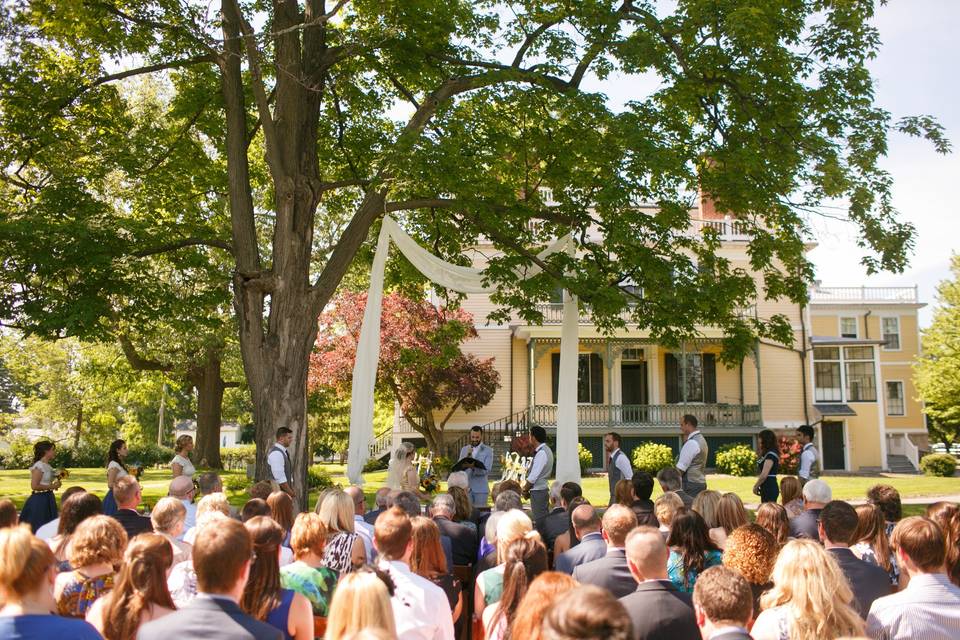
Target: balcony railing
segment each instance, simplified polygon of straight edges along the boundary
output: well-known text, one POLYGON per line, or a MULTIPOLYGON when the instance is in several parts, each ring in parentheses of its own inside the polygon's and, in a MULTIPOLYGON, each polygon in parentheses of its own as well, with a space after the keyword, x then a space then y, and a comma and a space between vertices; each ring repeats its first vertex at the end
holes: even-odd
POLYGON ((701 220, 693 219, 692 223, 694 231, 702 233, 705 229, 710 229, 716 232, 723 240, 744 241, 750 240, 749 225, 744 222, 735 219, 713 220, 701 220))
POLYGON ((919 300, 917 287, 862 287, 816 287, 812 289, 810 294, 812 302, 892 302, 915 303, 919 300))
MULTIPOLYGON (((578 426, 583 427, 597 426, 678 426, 683 416, 689 414, 696 416, 701 427, 731 427, 754 426, 761 424, 761 414, 759 405, 719 404, 620 405, 588 404, 590 405, 578 405, 578 426)), ((535 405, 532 409, 532 423, 544 426, 556 426, 557 405, 535 405)))

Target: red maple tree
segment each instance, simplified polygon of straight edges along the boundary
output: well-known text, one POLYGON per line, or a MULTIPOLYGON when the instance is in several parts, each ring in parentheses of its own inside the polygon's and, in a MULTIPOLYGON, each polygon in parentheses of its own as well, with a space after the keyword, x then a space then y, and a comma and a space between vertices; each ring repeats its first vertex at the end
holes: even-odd
MULTIPOLYGON (((399 403, 402 414, 418 433, 423 435, 430 450, 440 451, 446 424, 459 408, 470 413, 488 404, 500 386, 500 376, 493 365, 493 358, 482 359, 461 350, 462 342, 477 337, 471 314, 459 309, 436 308, 428 302, 412 300, 398 293, 384 295, 381 322, 381 349, 377 381, 378 389, 390 392, 399 403)), ((337 297, 319 319, 320 329, 311 359, 308 386, 311 391, 320 387, 330 388, 349 397, 358 340, 366 302, 366 293, 345 292, 337 297)))

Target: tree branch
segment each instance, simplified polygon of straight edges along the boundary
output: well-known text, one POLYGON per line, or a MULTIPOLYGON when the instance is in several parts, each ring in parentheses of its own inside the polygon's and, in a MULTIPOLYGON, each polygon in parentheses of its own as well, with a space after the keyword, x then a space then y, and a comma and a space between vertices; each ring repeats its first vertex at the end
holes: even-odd
POLYGON ((232 253, 233 249, 230 243, 217 239, 211 239, 195 237, 191 237, 173 241, 159 245, 155 247, 145 249, 132 253, 136 257, 146 257, 179 249, 192 246, 206 246, 219 248, 232 253))
POLYGON ((347 187, 353 187, 357 186, 366 188, 370 185, 371 181, 367 179, 362 179, 357 178, 353 179, 346 179, 326 182, 322 182, 315 188, 319 194, 328 191, 335 190, 347 187))
POLYGON ((141 356, 138 352, 130 339, 122 332, 118 331, 117 338, 123 352, 132 369, 139 371, 159 371, 168 372, 173 370, 172 365, 166 365, 157 361, 148 359, 141 356))
POLYGON ((527 52, 534 43, 537 38, 552 27, 562 22, 558 19, 542 23, 533 31, 528 35, 517 52, 511 65, 513 68, 519 68, 527 52))
POLYGON ((143 173, 148 174, 156 169, 168 159, 181 140, 186 136, 190 129, 194 126, 210 103, 213 98, 209 98, 201 104, 199 108, 189 120, 181 129, 169 147, 155 160, 150 165, 143 173))

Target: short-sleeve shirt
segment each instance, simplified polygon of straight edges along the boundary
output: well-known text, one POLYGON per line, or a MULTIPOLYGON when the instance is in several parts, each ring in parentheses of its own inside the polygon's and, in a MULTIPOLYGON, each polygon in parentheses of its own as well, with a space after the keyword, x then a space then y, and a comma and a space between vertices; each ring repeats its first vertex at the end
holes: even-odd
POLYGON ((301 561, 297 561, 280 569, 280 581, 283 588, 290 589, 303 595, 309 600, 312 606, 314 615, 324 617, 328 615, 330 601, 338 580, 337 572, 325 567, 315 568, 301 561))
POLYGON ((179 464, 182 468, 182 473, 184 476, 191 477, 195 474, 195 467, 191 461, 187 457, 177 454, 171 461, 171 468, 173 464, 179 464))
POLYGON ((111 469, 117 469, 116 479, 130 475, 117 461, 111 460, 107 467, 108 474, 111 469))
POLYGON ((54 469, 48 463, 41 461, 36 461, 30 468, 31 470, 36 469, 40 470, 42 475, 41 480, 41 484, 49 485, 53 483, 54 469))

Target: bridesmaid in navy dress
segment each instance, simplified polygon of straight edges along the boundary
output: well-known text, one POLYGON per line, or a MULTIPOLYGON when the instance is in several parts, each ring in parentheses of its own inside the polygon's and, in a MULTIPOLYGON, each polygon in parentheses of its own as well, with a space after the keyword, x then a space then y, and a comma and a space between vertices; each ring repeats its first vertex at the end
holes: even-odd
POLYGON ((779 496, 779 488, 777 480, 777 476, 779 469, 779 449, 776 436, 773 431, 767 429, 760 432, 758 436, 761 457, 758 461, 758 476, 752 491, 761 498, 761 503, 770 502, 776 502, 779 496))
POLYGON ((58 512, 54 491, 61 486, 61 481, 50 464, 55 454, 55 445, 48 441, 41 441, 34 444, 34 462, 30 468, 32 493, 25 503, 20 516, 21 522, 29 523, 34 533, 43 525, 57 518, 58 512))
POLYGON ((117 479, 129 475, 129 469, 123 461, 127 454, 127 448, 124 440, 118 439, 111 443, 108 453, 107 478, 108 492, 103 502, 103 515, 112 515, 117 512, 117 505, 113 493, 113 486, 117 479))

